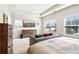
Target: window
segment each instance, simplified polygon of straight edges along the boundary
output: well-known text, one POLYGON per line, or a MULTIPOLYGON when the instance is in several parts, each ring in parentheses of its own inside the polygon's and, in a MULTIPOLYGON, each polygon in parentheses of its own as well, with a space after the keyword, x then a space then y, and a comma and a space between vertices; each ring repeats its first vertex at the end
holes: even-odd
POLYGON ((47 20, 45 24, 46 31, 49 32, 56 32, 56 20, 47 20))
POLYGON ((71 15, 73 16, 69 16, 65 17, 65 23, 64 21, 65 30, 65 34, 74 36, 79 37, 79 15, 71 15))

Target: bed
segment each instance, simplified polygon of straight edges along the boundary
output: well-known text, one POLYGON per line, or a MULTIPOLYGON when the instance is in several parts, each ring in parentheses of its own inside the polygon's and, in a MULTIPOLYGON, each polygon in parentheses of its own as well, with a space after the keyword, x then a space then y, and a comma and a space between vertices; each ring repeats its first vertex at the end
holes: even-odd
POLYGON ((56 37, 58 38, 53 38, 43 41, 37 43, 29 47, 27 53, 30 54, 78 54, 79 52, 79 40, 75 38, 65 37, 56 37))

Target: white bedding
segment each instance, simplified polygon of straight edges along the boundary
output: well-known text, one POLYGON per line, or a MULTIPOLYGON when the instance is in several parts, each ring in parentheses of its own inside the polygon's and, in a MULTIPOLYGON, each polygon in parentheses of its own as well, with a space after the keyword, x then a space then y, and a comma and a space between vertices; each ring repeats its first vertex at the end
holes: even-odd
POLYGON ((56 37, 58 38, 54 38, 44 41, 40 42, 35 44, 30 47, 29 46, 28 53, 37 54, 76 54, 74 53, 79 54, 79 40, 74 38, 64 37, 56 37))

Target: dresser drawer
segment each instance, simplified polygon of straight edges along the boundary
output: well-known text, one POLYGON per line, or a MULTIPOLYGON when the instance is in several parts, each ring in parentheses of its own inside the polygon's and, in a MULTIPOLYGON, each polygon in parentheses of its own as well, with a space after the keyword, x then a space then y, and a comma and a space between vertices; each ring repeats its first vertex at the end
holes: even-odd
POLYGON ((7 37, 12 39, 14 37, 11 35, 7 35, 9 36, 7 37))
POLYGON ((11 46, 13 44, 13 40, 9 40, 11 41, 8 41, 8 46, 11 46))
POLYGON ((8 44, 6 43, 2 43, 1 41, 0 46, 1 47, 2 46, 6 46, 8 44))
POLYGON ((1 46, 0 49, 0 54, 6 54, 7 52, 7 47, 5 46, 1 46))
POLYGON ((13 27, 14 26, 10 25, 9 24, 8 29, 13 29, 13 27))
POLYGON ((12 54, 13 50, 13 47, 12 46, 8 46, 8 54, 12 54))
POLYGON ((7 43, 8 42, 4 40, 0 40, 0 44, 5 44, 6 46, 7 43))
POLYGON ((8 34, 13 34, 13 30, 8 30, 8 34))

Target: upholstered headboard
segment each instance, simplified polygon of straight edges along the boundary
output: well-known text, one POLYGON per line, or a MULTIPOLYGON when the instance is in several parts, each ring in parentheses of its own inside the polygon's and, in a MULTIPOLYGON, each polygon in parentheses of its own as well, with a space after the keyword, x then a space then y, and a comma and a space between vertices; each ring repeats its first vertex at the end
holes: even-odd
POLYGON ((33 37, 36 33, 38 31, 34 30, 22 30, 22 37, 24 38, 30 36, 32 36, 33 37))

